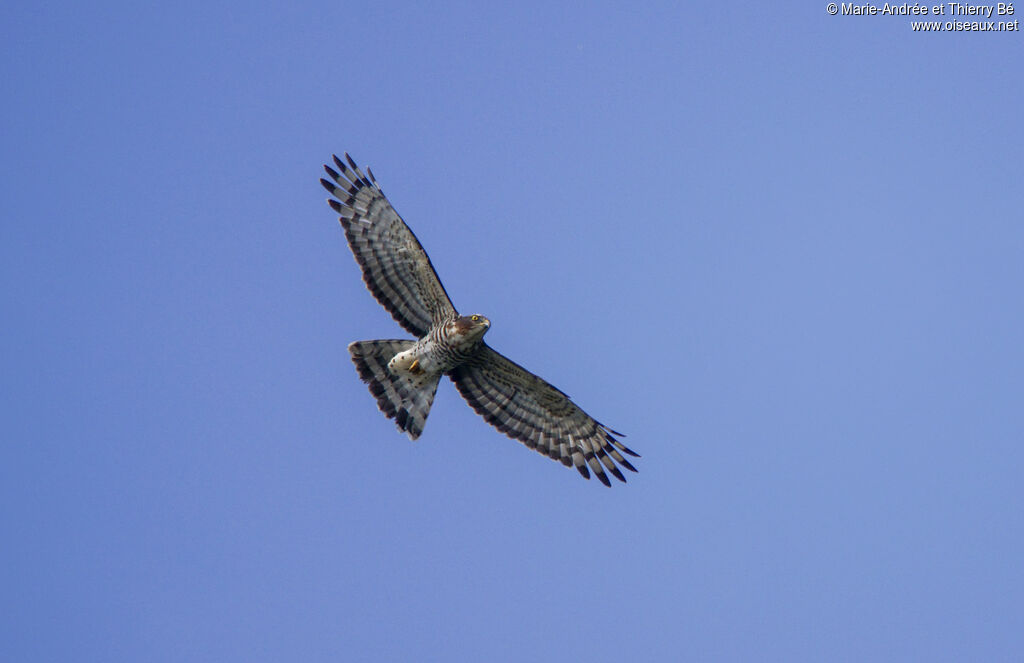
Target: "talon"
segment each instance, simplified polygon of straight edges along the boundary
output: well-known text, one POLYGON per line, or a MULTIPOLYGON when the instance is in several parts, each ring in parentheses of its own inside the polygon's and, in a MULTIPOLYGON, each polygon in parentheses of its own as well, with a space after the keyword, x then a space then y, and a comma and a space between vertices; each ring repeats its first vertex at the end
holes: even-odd
POLYGON ((421 370, 419 366, 419 360, 417 359, 411 364, 409 368, 410 372, 414 373, 418 373, 422 371, 421 370))

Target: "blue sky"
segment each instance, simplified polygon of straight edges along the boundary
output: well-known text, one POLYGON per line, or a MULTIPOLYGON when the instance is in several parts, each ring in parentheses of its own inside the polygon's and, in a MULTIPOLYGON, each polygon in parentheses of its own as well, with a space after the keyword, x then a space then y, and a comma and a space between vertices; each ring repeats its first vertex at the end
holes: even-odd
POLYGON ((1020 32, 914 34, 906 17, 829 16, 825 3, 715 4, 242 3, 13 3, 0 11, 2 114, 0 141, 3 423, 0 659, 24 661, 1020 660, 1024 653, 1024 437, 1022 93, 1020 32), (496 433, 443 381, 423 436, 413 444, 379 413, 345 353, 350 340, 406 337, 367 291, 317 179, 333 151, 367 163, 428 251, 458 309, 490 317, 488 343, 561 388, 643 454, 628 484, 606 489, 496 433))

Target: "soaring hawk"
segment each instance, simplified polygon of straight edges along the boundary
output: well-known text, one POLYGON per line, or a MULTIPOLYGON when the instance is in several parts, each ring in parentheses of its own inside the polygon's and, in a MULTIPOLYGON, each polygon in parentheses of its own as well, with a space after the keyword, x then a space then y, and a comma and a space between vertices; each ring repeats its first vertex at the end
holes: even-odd
POLYGON ((611 486, 606 471, 625 483, 620 467, 637 472, 621 453, 638 456, 615 437, 621 435, 593 419, 556 388, 489 347, 482 339, 491 322, 482 315, 459 316, 419 241, 387 200, 370 169, 368 178, 346 153, 347 164, 334 155, 333 160, 340 173, 327 165, 323 166, 330 178, 319 181, 333 197, 327 202, 338 215, 351 249, 362 270, 367 288, 401 326, 419 340, 378 340, 353 342, 347 347, 359 374, 377 401, 380 410, 414 441, 422 433, 441 375, 447 375, 472 408, 499 431, 550 457, 576 469, 588 480, 592 471, 605 486, 611 486))

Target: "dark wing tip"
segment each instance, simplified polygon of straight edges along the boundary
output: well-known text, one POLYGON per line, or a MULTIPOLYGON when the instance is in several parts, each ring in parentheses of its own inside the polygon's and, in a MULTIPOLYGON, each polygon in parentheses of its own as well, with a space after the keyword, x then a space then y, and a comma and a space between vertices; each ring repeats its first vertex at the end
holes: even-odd
POLYGON ((329 198, 327 201, 329 205, 336 213, 341 214, 343 210, 343 207, 341 203, 333 199, 329 198))
POLYGON ((638 458, 642 456, 632 450, 610 435, 606 435, 606 441, 610 444, 615 448, 627 454, 638 458))
POLYGON ((333 194, 336 187, 333 183, 323 178, 320 178, 320 182, 323 187, 329 192, 333 194))
POLYGON ((348 153, 346 151, 345 156, 345 157, 347 161, 353 170, 357 170, 358 168, 357 164, 356 163, 348 153))
POLYGON ((599 472, 601 473, 596 473, 599 480, 607 487, 611 488, 611 483, 607 476, 604 472, 599 472))

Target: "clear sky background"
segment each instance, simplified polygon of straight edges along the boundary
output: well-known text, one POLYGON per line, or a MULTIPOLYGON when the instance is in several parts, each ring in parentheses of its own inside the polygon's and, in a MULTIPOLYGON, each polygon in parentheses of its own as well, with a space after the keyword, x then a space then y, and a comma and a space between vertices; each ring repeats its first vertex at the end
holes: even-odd
POLYGON ((1 11, 2 393, 0 659, 8 661, 226 661, 1021 660, 1024 656, 1024 313, 1024 189, 1021 185, 1024 40, 1020 32, 914 34, 908 17, 831 17, 824 3, 353 3, 6 3, 1 11), (413 444, 380 414, 345 353, 350 340, 407 337, 368 293, 317 178, 333 151, 367 164, 427 249, 458 309, 491 317, 490 344, 560 387, 643 455, 627 485, 591 482, 494 431, 443 381, 423 437, 413 444))

